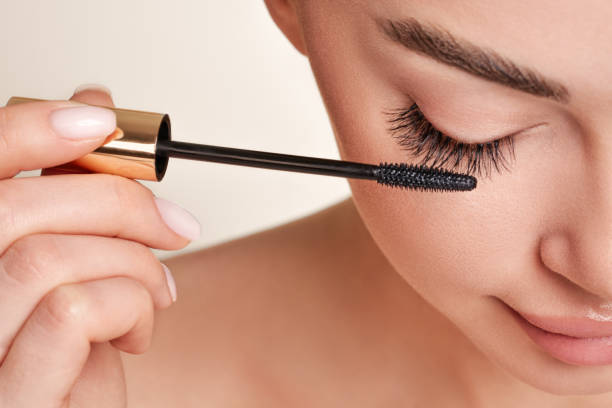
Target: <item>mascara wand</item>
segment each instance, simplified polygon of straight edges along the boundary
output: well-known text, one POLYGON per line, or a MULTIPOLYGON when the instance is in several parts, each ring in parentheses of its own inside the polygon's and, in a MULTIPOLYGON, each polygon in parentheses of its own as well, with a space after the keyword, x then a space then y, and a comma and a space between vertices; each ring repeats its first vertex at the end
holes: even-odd
POLYGON ((395 164, 381 163, 379 166, 353 162, 274 153, 198 144, 166 140, 158 142, 157 153, 163 156, 194 160, 231 164, 271 169, 341 177, 376 180, 378 183, 393 187, 403 187, 417 190, 440 191, 469 191, 476 187, 476 178, 470 176, 432 168, 402 164, 395 164))
MULTIPOLYGON (((306 173, 342 177, 374 180, 383 185, 423 191, 471 191, 477 186, 476 177, 435 168, 403 164, 385 163, 375 165, 353 162, 240 149, 181 142, 171 140, 170 117, 165 114, 115 108, 104 107, 115 112, 117 120, 117 128, 98 149, 72 162, 53 168, 57 171, 75 172, 75 168, 81 170, 118 175, 134 179, 161 181, 166 171, 170 157, 306 173)), ((41 102, 41 99, 13 97, 8 101, 7 106, 23 103, 41 102)))

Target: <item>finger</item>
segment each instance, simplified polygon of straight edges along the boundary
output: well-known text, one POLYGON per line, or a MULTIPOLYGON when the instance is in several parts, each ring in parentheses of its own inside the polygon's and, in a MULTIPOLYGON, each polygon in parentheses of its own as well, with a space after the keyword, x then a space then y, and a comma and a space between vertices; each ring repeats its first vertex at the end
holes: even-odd
POLYGON ((54 166, 74 160, 99 147, 116 128, 116 115, 110 110, 67 101, 46 101, 18 104, 0 108, 0 179, 11 177, 23 170, 32 170, 54 166))
POLYGON ((0 182, 0 253, 5 251, 11 243, 26 235, 48 233, 111 236, 132 240, 160 249, 178 249, 184 247, 189 241, 198 237, 200 233, 200 227, 196 219, 185 210, 164 200, 155 197, 150 190, 134 180, 106 174, 75 174, 11 179, 0 182))
POLYGON ((108 342, 91 344, 91 350, 88 359, 70 393, 70 407, 104 408, 115 407, 127 407, 125 383, 125 375, 121 356, 119 351, 108 342))
POLYGON ((76 88, 70 100, 87 104, 110 107, 115 107, 114 103, 112 99, 111 92, 108 88, 102 85, 94 84, 85 84, 76 88))
POLYGON ((137 281, 148 290, 157 308, 164 308, 171 305, 176 295, 175 288, 171 274, 159 261, 148 247, 132 241, 106 237, 48 234, 26 236, 11 245, 0 259, 0 309, 2 317, 0 328, 0 363, 4 357, 19 329, 44 295, 61 285, 102 279, 119 276, 127 277, 137 281))
POLYGON ((19 333, 0 369, 1 406, 22 407, 62 407, 87 360, 90 352, 90 343, 111 341, 115 347, 130 353, 142 353, 149 347, 153 324, 153 306, 148 291, 137 282, 126 278, 111 278, 91 282, 61 286, 45 296, 19 333))

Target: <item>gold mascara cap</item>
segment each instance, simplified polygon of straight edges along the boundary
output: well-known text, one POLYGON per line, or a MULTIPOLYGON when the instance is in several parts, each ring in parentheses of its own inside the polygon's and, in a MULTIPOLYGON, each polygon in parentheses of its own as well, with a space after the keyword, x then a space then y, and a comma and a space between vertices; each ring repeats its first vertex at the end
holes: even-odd
MULTIPOLYGON (((118 175, 133 179, 161 181, 166 171, 168 164, 168 157, 159 155, 157 151, 157 145, 160 140, 165 141, 171 140, 171 129, 169 116, 165 114, 115 108, 103 106, 115 112, 117 121, 117 129, 105 140, 104 144, 92 152, 67 164, 55 167, 54 170, 73 172, 69 170, 76 168, 98 173, 105 173, 118 175)), ((11 97, 6 106, 23 103, 44 101, 40 99, 18 97, 11 97)))

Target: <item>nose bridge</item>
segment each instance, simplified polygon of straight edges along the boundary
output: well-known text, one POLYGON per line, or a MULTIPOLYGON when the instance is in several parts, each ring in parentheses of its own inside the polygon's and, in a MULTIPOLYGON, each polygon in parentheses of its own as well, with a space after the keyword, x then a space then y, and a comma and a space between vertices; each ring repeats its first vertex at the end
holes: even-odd
POLYGON ((586 150, 585 178, 584 183, 586 219, 593 222, 592 228, 599 232, 602 239, 612 239, 612 134, 612 118, 612 111, 602 122, 603 126, 592 131, 587 137, 586 150))

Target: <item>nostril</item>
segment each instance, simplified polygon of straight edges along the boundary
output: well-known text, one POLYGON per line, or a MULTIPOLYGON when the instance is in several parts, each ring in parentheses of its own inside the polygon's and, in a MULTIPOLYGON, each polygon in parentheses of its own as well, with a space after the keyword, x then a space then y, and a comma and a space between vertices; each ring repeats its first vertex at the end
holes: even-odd
POLYGON ((541 262, 548 269, 555 273, 566 277, 569 272, 571 248, 569 241, 564 235, 557 233, 555 234, 551 234, 542 238, 539 244, 539 253, 541 262))
MULTIPOLYGON (((612 298, 612 255, 605 240, 601 239, 601 230, 586 222, 574 222, 570 230, 548 234, 539 241, 539 254, 542 264, 551 272, 592 295, 597 296, 602 302, 612 298)), ((612 311, 612 301, 608 306, 612 311)))

